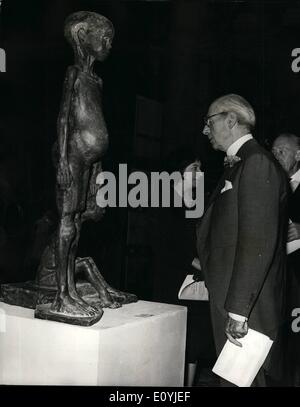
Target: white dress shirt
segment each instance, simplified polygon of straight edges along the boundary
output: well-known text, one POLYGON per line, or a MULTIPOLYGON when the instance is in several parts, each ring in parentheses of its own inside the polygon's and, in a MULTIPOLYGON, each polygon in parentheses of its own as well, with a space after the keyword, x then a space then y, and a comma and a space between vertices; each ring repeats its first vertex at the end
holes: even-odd
POLYGON ((245 143, 251 139, 253 139, 253 136, 249 133, 241 137, 232 144, 229 147, 226 152, 226 155, 229 156, 233 156, 237 154, 239 150, 245 143))
POLYGON ((293 191, 294 192, 297 188, 300 183, 300 169, 290 177, 290 184, 291 188, 293 191))

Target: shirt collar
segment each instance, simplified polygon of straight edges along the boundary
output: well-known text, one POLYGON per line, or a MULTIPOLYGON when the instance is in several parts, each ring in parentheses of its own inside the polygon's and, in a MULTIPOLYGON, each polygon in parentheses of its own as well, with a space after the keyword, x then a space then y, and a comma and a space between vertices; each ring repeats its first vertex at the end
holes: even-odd
POLYGON ((294 173, 290 178, 290 181, 293 182, 293 181, 296 182, 300 183, 300 169, 294 173))
POLYGON ((239 150, 242 146, 244 144, 249 140, 254 138, 253 137, 250 133, 247 134, 241 137, 232 144, 229 147, 226 152, 227 156, 232 156, 236 155, 239 150))

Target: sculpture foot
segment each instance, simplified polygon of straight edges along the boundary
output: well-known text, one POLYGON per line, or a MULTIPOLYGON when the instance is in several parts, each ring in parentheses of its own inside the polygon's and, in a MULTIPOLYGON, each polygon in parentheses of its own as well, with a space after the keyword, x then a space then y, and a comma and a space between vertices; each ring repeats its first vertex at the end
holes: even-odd
MULTIPOLYGON (((75 304, 76 307, 80 307, 86 312, 91 314, 92 316, 95 312, 95 308, 87 302, 80 297, 76 291, 72 291, 74 292, 70 293, 70 297, 66 297, 64 298, 69 298, 73 304, 75 304)), ((51 305, 55 306, 54 303, 51 305)))
POLYGON ((83 307, 77 303, 74 299, 66 295, 67 296, 59 297, 57 296, 53 303, 54 304, 50 304, 38 305, 35 311, 35 316, 36 318, 49 320, 71 324, 75 325, 86 326, 90 326, 94 324, 100 320, 103 314, 103 310, 99 307, 97 310, 89 305, 87 303, 87 307, 83 307))
POLYGON ((122 305, 109 295, 107 291, 103 291, 102 287, 100 294, 97 290, 97 294, 92 296, 88 295, 83 297, 86 302, 90 304, 93 308, 101 310, 104 308, 108 308, 113 309, 120 308, 122 305))
POLYGON ((87 257, 83 258, 78 257, 75 264, 76 268, 76 273, 82 272, 85 273, 86 278, 98 293, 100 302, 103 308, 118 308, 125 304, 136 302, 138 301, 137 296, 133 294, 120 291, 109 286, 100 272, 97 266, 94 261, 91 257, 87 257))
POLYGON ((98 303, 104 308, 108 308, 113 309, 120 308, 122 305, 118 300, 114 298, 109 295, 104 295, 104 296, 99 293, 100 302, 98 303))
POLYGON ((93 307, 97 309, 101 309, 105 308, 116 309, 122 307, 120 306, 122 305, 117 302, 108 302, 110 303, 100 301, 96 303, 93 303, 93 307))
POLYGON ((129 293, 120 291, 111 287, 107 287, 107 290, 110 295, 117 301, 122 304, 127 304, 131 303, 136 302, 138 301, 138 297, 134 294, 129 293))

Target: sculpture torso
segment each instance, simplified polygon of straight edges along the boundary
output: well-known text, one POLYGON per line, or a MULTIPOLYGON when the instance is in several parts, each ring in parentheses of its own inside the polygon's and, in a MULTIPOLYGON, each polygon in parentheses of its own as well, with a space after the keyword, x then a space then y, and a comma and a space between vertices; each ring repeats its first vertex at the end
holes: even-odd
POLYGON ((101 79, 91 75, 76 68, 77 74, 74 84, 71 101, 69 117, 69 125, 68 148, 69 154, 83 161, 86 166, 89 166, 100 159, 106 151, 108 146, 108 134, 102 110, 101 96, 102 86, 101 79))

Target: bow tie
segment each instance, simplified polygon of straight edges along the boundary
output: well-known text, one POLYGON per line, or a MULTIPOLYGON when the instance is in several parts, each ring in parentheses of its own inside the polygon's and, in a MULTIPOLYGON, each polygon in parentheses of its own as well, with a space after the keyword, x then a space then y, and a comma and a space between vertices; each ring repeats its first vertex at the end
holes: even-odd
POLYGON ((225 156, 224 161, 224 166, 227 166, 232 167, 237 163, 242 160, 241 159, 241 158, 235 155, 230 155, 232 156, 225 156))

